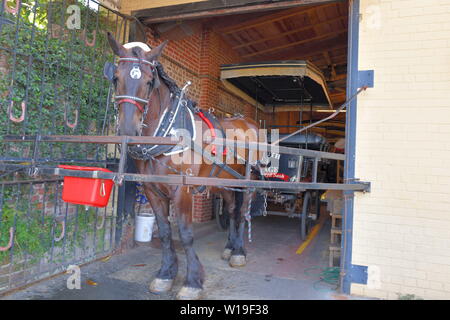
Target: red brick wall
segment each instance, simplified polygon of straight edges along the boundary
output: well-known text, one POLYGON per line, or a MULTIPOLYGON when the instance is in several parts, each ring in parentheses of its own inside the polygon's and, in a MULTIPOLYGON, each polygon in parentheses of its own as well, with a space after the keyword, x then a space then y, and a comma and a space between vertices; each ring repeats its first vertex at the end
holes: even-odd
MULTIPOLYGON (((162 56, 161 61, 169 75, 177 82, 179 86, 183 86, 189 79, 193 84, 189 89, 189 96, 199 103, 199 107, 205 109, 213 108, 220 113, 240 113, 244 114, 244 110, 253 110, 254 117, 254 107, 249 104, 244 100, 228 91, 223 85, 220 80, 220 65, 225 64, 238 63, 242 60, 221 37, 207 27, 203 27, 202 31, 180 40, 176 40, 169 41, 162 56)), ((148 34, 148 44, 153 47, 163 42, 164 38, 156 39, 150 34, 148 34)))
POLYGON ((192 217, 194 222, 204 222, 208 221, 212 219, 212 196, 208 196, 207 192, 203 192, 205 193, 193 195, 194 201, 192 209, 192 217))
MULTIPOLYGON (((176 81, 179 86, 183 86, 188 80, 192 81, 192 85, 189 89, 188 95, 193 99, 198 102, 198 106, 203 109, 215 108, 214 109, 218 115, 240 113, 255 118, 255 107, 254 107, 230 92, 224 87, 220 80, 220 65, 225 64, 240 63, 241 59, 221 37, 206 26, 203 26, 200 31, 192 35, 181 40, 173 41, 169 41, 161 59, 167 73, 176 81)), ((193 213, 193 222, 199 222, 209 221, 212 217, 212 197, 207 197, 206 193, 194 195, 193 213)), ((164 38, 156 39, 150 33, 148 36, 148 44, 153 47, 161 43, 164 38)))

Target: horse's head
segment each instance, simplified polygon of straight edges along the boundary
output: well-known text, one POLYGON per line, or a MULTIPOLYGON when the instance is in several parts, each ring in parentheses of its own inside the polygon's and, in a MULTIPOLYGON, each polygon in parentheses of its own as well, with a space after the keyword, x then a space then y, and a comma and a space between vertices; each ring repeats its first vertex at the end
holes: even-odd
POLYGON ((114 83, 116 104, 118 105, 119 117, 119 121, 118 134, 132 136, 139 135, 142 129, 142 122, 146 115, 149 106, 153 91, 159 87, 160 81, 156 67, 157 60, 161 54, 167 42, 165 42, 150 51, 144 44, 133 46, 124 46, 116 41, 111 33, 107 33, 108 41, 113 51, 119 58, 117 66, 107 63, 104 69, 104 76, 114 83))

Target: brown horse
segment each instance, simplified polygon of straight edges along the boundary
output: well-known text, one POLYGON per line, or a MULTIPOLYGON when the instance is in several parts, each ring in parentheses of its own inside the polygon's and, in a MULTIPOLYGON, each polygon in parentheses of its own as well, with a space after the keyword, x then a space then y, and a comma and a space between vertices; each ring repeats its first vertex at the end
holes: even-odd
MULTIPOLYGON (((118 66, 111 71, 111 79, 114 84, 118 110, 118 135, 139 136, 154 136, 165 110, 171 106, 180 95, 180 91, 173 81, 164 72, 158 60, 167 42, 147 51, 144 45, 130 47, 121 45, 108 32, 108 40, 113 51, 119 58, 118 66)), ((193 248, 192 209, 192 194, 196 187, 176 186, 159 183, 144 183, 144 191, 156 216, 162 249, 162 265, 155 278, 150 285, 150 292, 157 294, 169 291, 177 274, 178 269, 169 220, 169 200, 172 203, 181 241, 185 251, 187 260, 187 275, 183 286, 177 295, 177 299, 199 299, 203 293, 204 270, 193 248)), ((236 192, 215 187, 210 189, 210 193, 220 193, 224 201, 224 205, 230 217, 228 240, 221 258, 228 260, 231 267, 238 267, 246 265, 246 252, 244 245, 245 215, 248 211, 249 203, 254 195, 254 192, 243 192, 243 196, 237 196, 236 192)), ((207 177, 212 175, 214 164, 203 161, 199 164, 179 163, 170 156, 161 153, 149 159, 134 158, 137 169, 140 174, 168 175, 173 174, 188 174, 200 177, 207 177)), ((224 131, 232 130, 236 140, 242 141, 249 140, 253 142, 258 140, 258 127, 255 121, 240 116, 218 120, 224 131), (250 130, 254 135, 247 135, 250 130)), ((201 123, 201 130, 197 134, 209 134, 210 129, 207 122, 196 112, 194 116, 197 123, 201 123)), ((228 171, 222 168, 214 171, 214 176, 220 178, 237 178, 228 171)), ((245 165, 241 163, 229 164, 230 168, 241 175, 245 175, 245 165)), ((182 153, 182 158, 187 155, 193 160, 195 152, 190 148, 182 153)), ((201 140, 202 150, 212 147, 201 140)), ((235 159, 237 150, 231 150, 235 159)))

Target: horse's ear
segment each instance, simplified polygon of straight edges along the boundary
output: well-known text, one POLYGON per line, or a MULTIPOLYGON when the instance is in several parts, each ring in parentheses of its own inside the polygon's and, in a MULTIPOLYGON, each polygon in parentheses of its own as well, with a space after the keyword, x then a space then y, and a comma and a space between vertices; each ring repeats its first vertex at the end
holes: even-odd
POLYGON ((161 55, 164 49, 168 42, 168 40, 166 40, 158 46, 147 53, 147 60, 151 61, 158 60, 158 59, 161 55))
POLYGON ((116 40, 110 32, 107 32, 107 35, 108 41, 115 55, 119 56, 120 57, 126 56, 127 49, 124 48, 123 45, 116 41, 116 40))

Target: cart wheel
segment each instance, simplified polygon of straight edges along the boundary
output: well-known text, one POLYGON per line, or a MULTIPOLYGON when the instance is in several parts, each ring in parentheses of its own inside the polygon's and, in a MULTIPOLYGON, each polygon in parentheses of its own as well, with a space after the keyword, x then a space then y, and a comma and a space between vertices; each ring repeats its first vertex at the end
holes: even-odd
POLYGON ((312 218, 311 220, 310 215, 312 207, 312 199, 311 192, 307 191, 309 192, 305 192, 303 199, 303 204, 302 208, 300 232, 301 238, 302 241, 306 240, 306 238, 310 231, 313 223, 312 218))
POLYGON ((316 216, 316 221, 318 221, 320 217, 321 202, 320 201, 321 193, 318 189, 315 193, 314 201, 316 202, 314 204, 316 216))
POLYGON ((220 231, 227 231, 229 227, 229 217, 227 211, 224 209, 222 197, 216 197, 213 202, 213 210, 217 225, 220 231))

